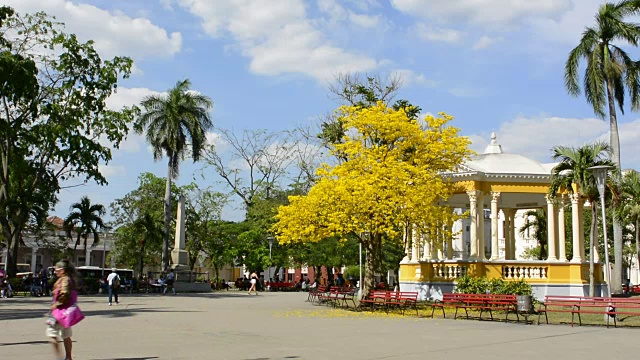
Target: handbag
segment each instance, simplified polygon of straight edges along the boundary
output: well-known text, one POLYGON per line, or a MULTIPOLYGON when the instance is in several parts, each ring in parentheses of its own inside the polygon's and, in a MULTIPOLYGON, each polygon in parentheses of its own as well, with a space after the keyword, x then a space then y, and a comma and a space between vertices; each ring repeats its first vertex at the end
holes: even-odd
POLYGON ((85 317, 80 309, 77 305, 77 292, 72 290, 71 300, 70 305, 52 310, 51 314, 63 328, 68 328, 80 322, 85 317))

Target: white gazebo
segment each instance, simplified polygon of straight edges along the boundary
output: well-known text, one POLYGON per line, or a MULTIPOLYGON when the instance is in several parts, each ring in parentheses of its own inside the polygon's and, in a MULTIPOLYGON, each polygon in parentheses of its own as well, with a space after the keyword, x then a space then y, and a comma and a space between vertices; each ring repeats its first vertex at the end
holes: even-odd
MULTIPOLYGON (((582 217, 583 199, 577 194, 562 193, 549 197, 550 173, 555 164, 544 164, 520 155, 504 153, 494 133, 484 153, 476 155, 452 174, 446 174, 457 186, 454 195, 443 204, 456 209, 459 213, 468 212, 469 217, 452 224, 454 236, 449 239, 429 239, 416 233, 409 237, 407 247, 411 247, 410 255, 401 262, 400 286, 403 291, 419 291, 422 298, 438 298, 444 292, 452 291, 457 278, 465 274, 510 280, 523 279, 531 284, 537 298, 548 294, 583 295, 588 294, 588 265, 585 261, 584 236, 582 217), (548 235, 547 260, 523 260, 517 258, 518 251, 532 245, 516 231, 526 219, 523 215, 526 210, 541 208, 546 211, 548 235), (566 245, 565 209, 568 205, 570 199, 572 218, 572 258, 567 260, 566 245)), ((601 267, 598 263, 596 274, 597 294, 602 286, 601 267)))

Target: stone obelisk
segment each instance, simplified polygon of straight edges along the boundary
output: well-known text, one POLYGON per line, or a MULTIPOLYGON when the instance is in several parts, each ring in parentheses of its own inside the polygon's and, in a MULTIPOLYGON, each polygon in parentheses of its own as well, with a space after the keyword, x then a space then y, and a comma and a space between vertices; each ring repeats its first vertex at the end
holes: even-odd
POLYGON ((185 223, 186 219, 185 214, 185 200, 184 196, 180 196, 178 201, 175 240, 174 248, 171 254, 174 267, 188 267, 188 255, 185 249, 185 223))

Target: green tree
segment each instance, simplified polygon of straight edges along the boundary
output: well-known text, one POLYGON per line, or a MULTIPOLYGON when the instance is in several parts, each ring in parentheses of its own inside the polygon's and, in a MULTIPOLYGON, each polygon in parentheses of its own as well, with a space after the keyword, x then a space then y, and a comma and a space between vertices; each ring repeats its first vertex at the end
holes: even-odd
POLYGON ((186 248, 188 255, 190 268, 192 271, 199 257, 204 254, 209 247, 207 243, 213 239, 219 237, 220 231, 218 227, 221 222, 221 217, 222 209, 226 202, 226 195, 209 189, 201 189, 194 183, 181 188, 186 195, 186 215, 187 219, 186 228, 186 248))
MULTIPOLYGON (((572 96, 579 96, 581 91, 579 84, 579 66, 582 59, 586 60, 584 79, 584 89, 587 102, 592 105, 595 114, 602 118, 606 116, 604 108, 608 106, 610 132, 610 144, 613 163, 621 170, 619 137, 616 110, 616 104, 624 114, 625 91, 629 94, 632 110, 640 110, 640 66, 637 61, 632 60, 628 53, 621 47, 622 43, 637 46, 640 39, 640 25, 626 21, 629 17, 640 14, 640 2, 636 0, 622 0, 616 3, 606 3, 601 5, 595 17, 596 26, 586 28, 579 43, 569 54, 565 67, 565 87, 572 96)), ((618 219, 614 217, 613 226, 615 268, 614 266, 613 293, 622 292, 622 260, 623 250, 622 225, 618 219)))
POLYGON ((179 168, 180 160, 189 155, 195 162, 199 160, 206 143, 206 132, 212 127, 212 122, 209 112, 213 105, 211 99, 190 89, 191 84, 189 80, 181 80, 165 95, 154 95, 146 97, 141 104, 145 111, 135 120, 134 129, 137 133, 146 132, 147 142, 153 147, 154 159, 159 160, 165 155, 168 159, 168 170, 164 200, 165 230, 162 255, 162 270, 166 271, 169 264, 168 250, 170 237, 171 219, 171 181, 179 175, 179 168))
POLYGON ((5 7, 0 10, 0 131, 2 135, 0 145, 0 226, 8 243, 8 271, 11 276, 16 272, 16 259, 22 231, 33 216, 42 216, 56 201, 62 182, 77 179, 84 182, 93 180, 100 184, 107 184, 99 169, 99 165, 111 161, 111 149, 117 147, 128 131, 128 125, 133 119, 136 108, 124 108, 120 112, 106 109, 105 100, 115 92, 119 78, 130 75, 132 60, 120 56, 104 62, 95 50, 92 42, 82 43, 75 36, 63 32, 63 24, 55 22, 45 14, 19 15, 5 7))
POLYGON ((144 272, 145 259, 150 255, 147 251, 147 245, 157 245, 154 247, 158 250, 163 238, 162 222, 158 217, 154 217, 151 213, 145 212, 131 224, 131 227, 134 231, 135 238, 139 240, 140 248, 137 265, 139 270, 139 276, 141 276, 144 272))
POLYGON ((577 191, 583 197, 587 198, 592 205, 590 231, 589 251, 590 265, 590 296, 594 296, 595 287, 594 278, 594 244, 598 238, 597 223, 598 215, 597 206, 599 195, 593 175, 592 171, 588 170, 589 167, 603 165, 614 165, 608 158, 611 149, 609 145, 601 142, 592 144, 588 144, 578 148, 558 146, 553 148, 553 159, 560 162, 551 170, 551 185, 549 190, 549 194, 553 195, 557 194, 560 189, 571 192, 577 191))
POLYGON ((624 219, 630 219, 634 229, 635 235, 634 233, 636 256, 637 264, 640 264, 640 185, 640 174, 634 170, 630 170, 624 176, 622 182, 622 194, 621 209, 619 218, 624 219))
POLYGON ((90 200, 87 196, 83 196, 80 202, 74 203, 70 206, 71 213, 65 218, 63 227, 65 228, 68 237, 72 238, 72 231, 75 231, 77 235, 77 239, 74 248, 74 255, 76 249, 80 242, 80 237, 85 241, 83 242, 85 251, 87 247, 87 240, 89 235, 93 235, 94 240, 92 246, 95 246, 99 241, 99 230, 105 226, 102 217, 105 215, 106 211, 105 207, 101 204, 91 204, 90 200))
MULTIPOLYGON (((138 178, 138 187, 121 198, 115 200, 110 206, 110 210, 114 225, 117 229, 115 233, 116 237, 114 256, 122 263, 134 268, 140 265, 140 254, 143 253, 142 259, 144 264, 155 265, 161 264, 161 259, 164 230, 162 229, 162 236, 158 239, 154 228, 158 221, 164 222, 164 210, 162 202, 157 201, 165 194, 166 179, 148 173, 141 173, 138 178), (146 216, 154 220, 145 219, 146 216), (141 233, 141 226, 144 230, 141 233)), ((175 213, 177 198, 183 190, 172 183, 172 202, 173 206, 172 213, 175 213)))
POLYGON ((548 238, 547 231, 547 215, 543 209, 537 209, 533 210, 529 210, 524 214, 525 218, 525 222, 519 229, 519 233, 523 238, 529 233, 529 237, 535 239, 538 243, 537 247, 532 248, 533 250, 526 251, 522 257, 537 256, 536 260, 544 260, 547 256, 547 242, 548 238))

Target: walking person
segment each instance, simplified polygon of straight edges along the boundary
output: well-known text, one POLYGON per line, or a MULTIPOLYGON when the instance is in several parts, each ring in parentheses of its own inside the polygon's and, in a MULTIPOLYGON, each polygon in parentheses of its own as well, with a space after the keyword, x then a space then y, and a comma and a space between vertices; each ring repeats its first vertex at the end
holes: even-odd
POLYGON ((252 290, 254 291, 256 296, 258 295, 256 287, 257 282, 258 278, 257 274, 255 272, 250 274, 250 282, 251 286, 248 293, 250 296, 252 290))
POLYGON ((77 278, 74 265, 68 260, 64 259, 55 264, 55 272, 57 280, 53 287, 53 301, 51 307, 51 314, 47 320, 46 336, 50 339, 56 359, 72 360, 72 331, 71 327, 76 323, 82 320, 84 317, 75 305, 77 301, 77 278), (62 352, 59 345, 59 338, 62 339, 65 353, 63 358, 62 352), (61 316, 61 310, 65 311, 61 316), (70 311, 75 307, 74 311, 70 311))
POLYGON ((176 295, 175 287, 174 286, 175 280, 175 276, 174 269, 171 269, 170 272, 167 277, 164 290, 163 289, 163 294, 166 294, 168 288, 171 288, 172 293, 175 295, 176 295))
POLYGON ((37 275, 41 284, 42 288, 42 292, 43 296, 50 296, 49 286, 48 281, 48 273, 46 268, 44 268, 40 263, 38 266, 39 270, 37 275))
POLYGON ((108 306, 112 306, 112 297, 115 297, 115 303, 119 305, 118 297, 118 293, 120 289, 120 284, 121 280, 119 276, 116 271, 116 268, 112 268, 112 272, 108 275, 107 279, 109 299, 108 306))

